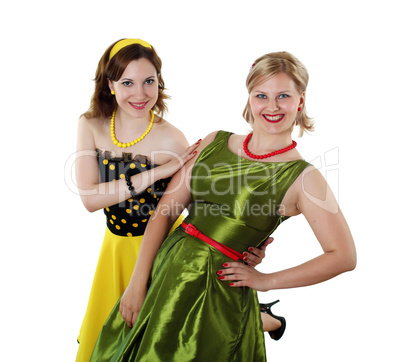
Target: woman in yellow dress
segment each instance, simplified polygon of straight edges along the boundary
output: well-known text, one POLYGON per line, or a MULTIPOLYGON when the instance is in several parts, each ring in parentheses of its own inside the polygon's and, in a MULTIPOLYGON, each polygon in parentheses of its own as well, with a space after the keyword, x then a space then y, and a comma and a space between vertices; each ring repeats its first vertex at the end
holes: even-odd
POLYGON ((145 227, 169 181, 170 177, 186 162, 194 156, 193 151, 182 132, 162 118, 167 109, 165 101, 168 97, 165 92, 164 82, 161 73, 161 60, 151 45, 139 39, 124 39, 111 45, 105 52, 100 60, 96 73, 94 93, 91 102, 90 109, 79 119, 76 165, 76 178, 82 201, 88 211, 93 212, 103 208, 106 216, 107 227, 96 270, 87 308, 78 339, 80 343, 76 361, 88 361, 98 334, 111 309, 127 286, 135 264, 145 227))

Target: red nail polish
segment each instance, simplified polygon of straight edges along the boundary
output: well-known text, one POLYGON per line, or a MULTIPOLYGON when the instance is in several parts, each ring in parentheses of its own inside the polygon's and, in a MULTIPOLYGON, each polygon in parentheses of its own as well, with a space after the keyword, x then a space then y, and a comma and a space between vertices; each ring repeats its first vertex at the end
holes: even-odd
POLYGON ((233 286, 235 284, 233 283, 229 283, 229 286, 233 286))
POLYGON ((243 257, 243 261, 247 261, 247 257, 243 257))
POLYGON ((249 247, 248 250, 251 251, 254 249, 251 247, 249 247))
POLYGON ((218 275, 223 273, 224 272, 220 270, 218 271, 217 272, 218 275))
POLYGON ((221 280, 222 280, 226 277, 222 276, 217 277, 221 280))
POLYGON ((223 266, 226 267, 228 266, 228 263, 224 263, 223 266))
POLYGON ((247 256, 247 252, 243 252, 243 256, 247 256))

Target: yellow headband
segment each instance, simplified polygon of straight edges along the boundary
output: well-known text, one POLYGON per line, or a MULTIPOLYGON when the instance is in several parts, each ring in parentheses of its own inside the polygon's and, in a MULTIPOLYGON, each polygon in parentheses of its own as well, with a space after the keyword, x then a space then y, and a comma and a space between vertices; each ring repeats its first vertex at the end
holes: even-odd
POLYGON ((148 43, 140 39, 123 39, 115 44, 111 50, 109 56, 109 60, 118 52, 123 48, 129 45, 135 44, 139 44, 147 48, 153 49, 152 48, 152 46, 148 43))

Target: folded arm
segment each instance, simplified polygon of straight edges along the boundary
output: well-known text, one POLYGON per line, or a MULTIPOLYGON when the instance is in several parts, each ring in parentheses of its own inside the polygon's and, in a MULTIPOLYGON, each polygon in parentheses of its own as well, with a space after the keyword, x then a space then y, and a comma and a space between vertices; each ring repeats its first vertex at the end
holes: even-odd
MULTIPOLYGON (((127 187, 126 180, 122 179, 108 182, 100 182, 98 161, 95 149, 96 149, 94 133, 96 128, 94 120, 89 120, 84 117, 79 120, 77 148, 75 167, 77 184, 82 201, 87 210, 91 212, 119 203, 131 197, 127 187)), ((176 172, 189 160, 193 157, 192 154, 197 145, 188 146, 186 139, 178 134, 175 140, 175 152, 169 151, 172 156, 170 161, 162 165, 141 173, 131 176, 131 181, 133 186, 137 193, 141 192, 158 180, 172 176, 176 172)))

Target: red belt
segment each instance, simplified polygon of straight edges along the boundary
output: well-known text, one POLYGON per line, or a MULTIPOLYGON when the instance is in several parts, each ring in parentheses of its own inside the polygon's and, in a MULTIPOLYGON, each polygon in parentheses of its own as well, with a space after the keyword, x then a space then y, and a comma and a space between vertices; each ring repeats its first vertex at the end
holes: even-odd
POLYGON ((230 258, 235 261, 238 261, 239 259, 243 260, 243 255, 235 250, 232 249, 227 246, 220 243, 210 238, 204 234, 201 233, 196 227, 191 224, 187 224, 184 222, 180 225, 184 228, 186 233, 199 239, 205 242, 218 250, 230 258))

